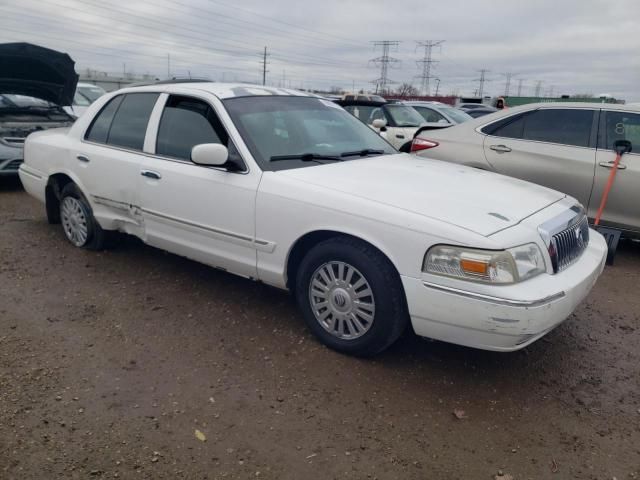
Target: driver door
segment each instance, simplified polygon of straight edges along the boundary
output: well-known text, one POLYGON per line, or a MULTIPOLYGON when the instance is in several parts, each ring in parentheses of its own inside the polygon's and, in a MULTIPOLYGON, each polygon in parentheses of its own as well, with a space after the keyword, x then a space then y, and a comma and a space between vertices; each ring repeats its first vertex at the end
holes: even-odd
POLYGON ((140 167, 139 184, 141 212, 144 220, 146 242, 161 248, 248 277, 256 277, 255 218, 255 200, 261 172, 248 170, 214 108, 212 99, 190 95, 163 95, 152 115, 156 133, 149 148, 154 154, 145 157, 140 167), (191 148, 202 143, 220 143, 226 145, 236 164, 244 166, 243 170, 235 171, 226 168, 197 165, 191 161, 191 148))

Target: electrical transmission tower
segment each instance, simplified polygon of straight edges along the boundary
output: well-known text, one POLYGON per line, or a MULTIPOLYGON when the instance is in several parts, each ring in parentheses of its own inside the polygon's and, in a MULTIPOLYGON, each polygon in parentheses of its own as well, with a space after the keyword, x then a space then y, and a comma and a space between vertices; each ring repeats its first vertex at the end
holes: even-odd
POLYGON ((542 86, 543 81, 539 80, 536 83, 534 96, 536 97, 540 97, 542 86))
POLYGON ((520 78, 522 79, 518 79, 518 85, 517 96, 520 97, 522 92, 522 88, 524 79, 520 78))
POLYGON ((486 69, 482 69, 478 71, 480 72, 480 78, 478 79, 479 83, 478 96, 481 98, 483 98, 484 89, 484 85, 487 80, 486 79, 486 74, 490 72, 490 70, 486 69))
POLYGON ((373 81, 376 85, 376 93, 385 93, 390 83, 394 83, 388 77, 388 70, 390 65, 392 67, 400 62, 398 59, 389 56, 390 48, 394 46, 396 50, 400 43, 401 42, 397 41, 383 40, 385 41, 373 41, 374 47, 382 47, 382 55, 369 61, 379 67, 380 67, 380 77, 373 81))
POLYGON ((261 67, 262 77, 262 85, 266 85, 266 74, 270 71, 266 69, 268 64, 267 58, 271 55, 267 53, 267 47, 265 46, 263 52, 259 54, 261 58, 260 62, 262 69, 261 67))
POLYGON ((509 94, 511 82, 512 76, 513 78, 513 74, 512 72, 508 72, 503 74, 505 77, 505 86, 504 97, 507 97, 509 94))
POLYGON ((437 61, 432 60, 432 51, 434 47, 439 46, 445 41, 443 40, 427 40, 423 41, 417 41, 417 48, 424 48, 424 54, 423 59, 416 62, 419 66, 422 65, 422 73, 416 77, 421 79, 421 90, 424 96, 430 96, 430 82, 431 78, 436 78, 431 75, 432 65, 434 68, 437 61))

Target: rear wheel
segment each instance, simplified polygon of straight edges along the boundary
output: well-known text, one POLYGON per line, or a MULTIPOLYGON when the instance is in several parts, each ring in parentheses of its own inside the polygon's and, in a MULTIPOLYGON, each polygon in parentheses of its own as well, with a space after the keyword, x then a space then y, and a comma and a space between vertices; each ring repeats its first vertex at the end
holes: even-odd
POLYGON ((406 327, 408 319, 406 304, 399 276, 388 259, 377 250, 364 242, 348 237, 337 237, 323 242, 312 248, 303 260, 298 271, 296 286, 296 297, 309 328, 326 345, 341 352, 363 356, 372 355, 385 349, 399 337, 406 327))
POLYGON ((75 184, 69 183, 64 188, 61 194, 60 203, 60 219, 64 233, 68 241, 77 247, 98 250, 102 249, 104 245, 105 233, 94 217, 90 206, 83 194, 75 184))

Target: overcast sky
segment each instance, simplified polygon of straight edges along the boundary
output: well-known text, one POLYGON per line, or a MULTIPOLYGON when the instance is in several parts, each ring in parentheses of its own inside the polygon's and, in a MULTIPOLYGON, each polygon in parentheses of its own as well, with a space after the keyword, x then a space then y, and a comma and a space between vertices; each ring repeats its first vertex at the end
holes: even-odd
POLYGON ((505 74, 512 73, 510 94, 516 94, 522 78, 521 95, 532 95, 539 81, 542 94, 608 93, 628 101, 640 101, 640 37, 638 27, 640 0, 447 0, 440 2, 421 0, 325 0, 319 1, 277 0, 0 0, 0 42, 25 41, 67 52, 75 59, 77 72, 90 68, 120 74, 124 71, 166 78, 168 71, 173 76, 261 82, 260 51, 269 47, 267 84, 309 88, 375 88, 371 82, 381 75, 370 59, 380 56, 372 41, 393 40, 401 42, 390 54, 400 61, 388 71, 391 80, 420 86, 418 61, 423 55, 415 41, 445 40, 441 48, 434 48, 435 74, 440 80, 439 93, 471 95, 479 88, 480 69, 488 69, 484 92, 494 95, 505 93, 505 74))

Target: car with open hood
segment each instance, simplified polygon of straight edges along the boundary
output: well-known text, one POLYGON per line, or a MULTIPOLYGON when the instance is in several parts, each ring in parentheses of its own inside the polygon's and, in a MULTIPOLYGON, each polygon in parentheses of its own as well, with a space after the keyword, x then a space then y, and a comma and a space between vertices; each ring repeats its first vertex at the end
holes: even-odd
POLYGON ((32 132, 54 128, 71 126, 75 118, 68 114, 62 107, 72 103, 78 77, 74 69, 74 63, 68 55, 49 49, 25 43, 0 44, 0 175, 16 175, 23 160, 23 145, 26 138, 32 132))
MULTIPOLYGON (((549 332, 567 318, 588 293, 604 267, 607 247, 602 236, 588 227, 584 210, 576 200, 557 191, 489 172, 399 153, 373 130, 331 101, 298 91, 241 84, 179 83, 126 88, 100 97, 68 131, 52 130, 29 135, 20 174, 26 191, 44 203, 49 223, 60 223, 67 240, 79 248, 100 249, 111 232, 120 231, 137 236, 146 243, 241 276, 292 291, 310 330, 327 346, 350 354, 367 355, 379 352, 395 341, 410 325, 418 335, 479 348, 503 351, 520 349, 549 332)), ((255 331, 256 325, 246 323, 247 332, 255 331)))

